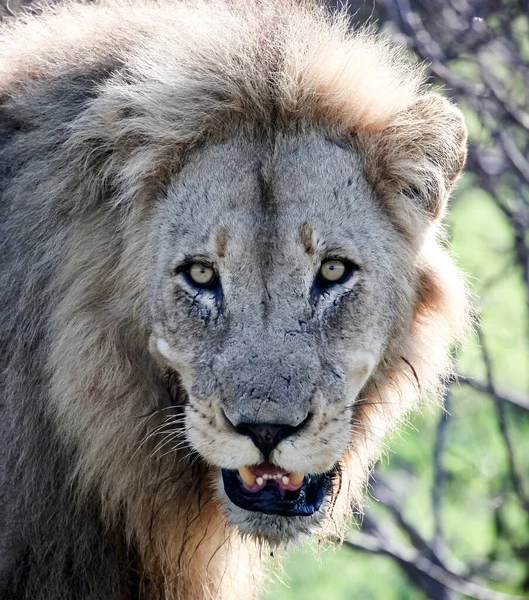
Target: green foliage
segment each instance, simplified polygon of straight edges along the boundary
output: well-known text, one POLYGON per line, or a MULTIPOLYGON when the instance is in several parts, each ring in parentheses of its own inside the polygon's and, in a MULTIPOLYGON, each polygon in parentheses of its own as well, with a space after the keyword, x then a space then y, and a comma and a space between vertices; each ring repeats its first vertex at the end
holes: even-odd
POLYGON ((298 550, 290 553, 285 562, 285 569, 268 588, 267 599, 273 600, 425 600, 425 595, 410 588, 397 565, 387 558, 369 555, 343 547, 324 551, 308 544, 298 550))

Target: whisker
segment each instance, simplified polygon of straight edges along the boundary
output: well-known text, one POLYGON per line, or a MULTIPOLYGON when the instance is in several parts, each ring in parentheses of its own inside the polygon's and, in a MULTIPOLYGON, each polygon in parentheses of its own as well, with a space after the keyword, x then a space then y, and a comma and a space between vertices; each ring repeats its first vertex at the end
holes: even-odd
POLYGON ((158 435, 164 435, 168 432, 173 431, 179 431, 174 428, 172 423, 171 423, 158 427, 153 430, 148 432, 145 437, 140 444, 140 448, 150 439, 158 435))
POLYGON ((192 449, 187 441, 185 442, 175 446, 173 446, 168 450, 159 456, 160 461, 163 457, 164 457, 172 453, 175 453, 185 447, 192 449))
POLYGON ((162 423, 154 428, 153 428, 152 432, 155 433, 164 429, 165 428, 170 427, 174 425, 178 425, 184 423, 185 419, 174 420, 170 419, 172 420, 167 420, 162 423))
MULTIPOLYGON (((149 456, 150 459, 155 455, 164 447, 169 443, 176 439, 177 439, 181 436, 181 432, 175 432, 166 435, 155 447, 149 456)), ((183 442, 188 440, 182 440, 183 442)))
POLYGON ((184 418, 180 419, 181 418, 175 419, 174 416, 169 416, 171 417, 166 418, 164 422, 156 427, 152 430, 148 432, 140 443, 138 447, 133 454, 131 458, 133 458, 149 440, 159 435, 165 435, 172 430, 172 434, 173 433, 180 435, 185 435, 184 429, 176 429, 175 426, 180 424, 185 420, 184 418))
POLYGON ((359 406, 382 405, 399 405, 400 403, 399 402, 383 401, 373 401, 368 399, 364 399, 362 400, 353 402, 352 404, 346 406, 346 408, 354 408, 359 406))
POLYGON ((153 408, 150 412, 142 415, 138 415, 134 418, 142 419, 140 418, 150 418, 165 411, 170 410, 175 410, 177 407, 173 405, 165 407, 160 408, 160 407, 153 408))
POLYGON ((366 429, 372 430, 373 429, 377 429, 383 432, 384 436, 387 431, 388 430, 384 427, 370 424, 368 425, 362 421, 355 418, 351 419, 351 424, 354 426, 360 426, 366 429))
POLYGON ((417 373, 414 367, 405 357, 401 356, 400 358, 408 365, 412 372, 414 376, 417 386, 419 393, 421 393, 422 389, 420 381, 417 373))

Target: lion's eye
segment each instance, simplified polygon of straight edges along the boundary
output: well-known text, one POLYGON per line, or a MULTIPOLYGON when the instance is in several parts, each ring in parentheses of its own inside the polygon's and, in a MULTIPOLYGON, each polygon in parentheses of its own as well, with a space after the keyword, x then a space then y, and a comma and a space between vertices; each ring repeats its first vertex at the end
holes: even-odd
POLYGON ((321 284, 327 284, 342 283, 347 279, 354 269, 354 267, 351 263, 338 259, 330 259, 323 262, 318 273, 318 279, 321 284))
POLYGON ((216 287, 218 280, 217 276, 213 268, 207 265, 200 263, 192 263, 185 270, 187 277, 191 284, 201 288, 207 288, 216 287))

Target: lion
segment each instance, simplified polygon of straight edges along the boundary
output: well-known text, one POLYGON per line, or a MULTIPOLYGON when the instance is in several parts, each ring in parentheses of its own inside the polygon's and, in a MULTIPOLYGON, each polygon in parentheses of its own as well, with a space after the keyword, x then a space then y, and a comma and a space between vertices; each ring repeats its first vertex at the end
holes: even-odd
POLYGON ((308 535, 339 538, 353 510, 361 510, 363 487, 389 433, 421 399, 439 396, 450 374, 450 351, 460 340, 469 322, 465 281, 446 250, 442 223, 450 191, 466 159, 466 130, 460 110, 425 85, 424 68, 367 27, 353 31, 344 12, 330 13, 317 2, 285 0, 99 0, 94 3, 68 3, 3 23, 0 35, 0 195, 2 375, 0 501, 0 595, 2 599, 183 600, 253 598, 259 591, 261 564, 272 550, 308 535))

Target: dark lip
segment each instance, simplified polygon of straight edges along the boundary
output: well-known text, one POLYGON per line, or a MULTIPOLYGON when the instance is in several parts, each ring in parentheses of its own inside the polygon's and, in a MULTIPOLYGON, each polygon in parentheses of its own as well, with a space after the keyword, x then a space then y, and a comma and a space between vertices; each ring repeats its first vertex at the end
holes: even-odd
POLYGON ((290 517, 297 516, 311 516, 319 509, 327 493, 331 479, 331 472, 305 476, 302 486, 299 490, 282 492, 274 482, 269 481, 265 487, 258 492, 252 493, 245 489, 237 471, 233 470, 222 469, 222 475, 225 491, 228 497, 235 505, 248 511, 259 512, 266 514, 290 517))

